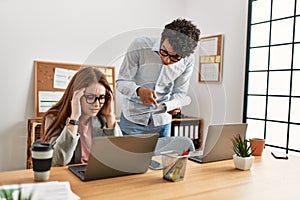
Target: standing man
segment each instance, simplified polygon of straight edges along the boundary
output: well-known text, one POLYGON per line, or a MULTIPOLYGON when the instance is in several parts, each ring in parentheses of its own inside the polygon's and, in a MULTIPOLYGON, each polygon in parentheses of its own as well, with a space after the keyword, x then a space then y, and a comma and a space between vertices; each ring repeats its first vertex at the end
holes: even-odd
POLYGON ((154 109, 159 104, 173 99, 185 97, 189 87, 189 82, 193 71, 194 63, 194 58, 193 53, 198 44, 200 34, 200 30, 188 20, 184 19, 178 18, 165 26, 160 38, 141 37, 134 40, 131 44, 126 54, 120 69, 116 83, 117 90, 124 96, 120 121, 120 127, 124 135, 151 133, 159 133, 161 137, 170 135, 172 114, 176 114, 180 111, 180 107, 167 113, 161 113, 157 114, 151 113, 140 114, 154 109))

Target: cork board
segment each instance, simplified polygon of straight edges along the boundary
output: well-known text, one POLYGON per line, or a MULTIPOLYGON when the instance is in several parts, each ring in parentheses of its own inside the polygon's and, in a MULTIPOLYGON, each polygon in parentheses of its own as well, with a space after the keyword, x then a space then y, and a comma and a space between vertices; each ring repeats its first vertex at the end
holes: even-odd
POLYGON ((199 72, 198 74, 199 78, 199 82, 221 82, 222 76, 222 68, 223 46, 223 34, 218 34, 220 35, 216 35, 204 37, 200 38, 200 42, 199 61, 199 72))
POLYGON ((54 82, 55 80, 55 72, 58 70, 69 71, 75 74, 80 68, 90 66, 96 67, 100 69, 106 76, 112 90, 115 91, 115 72, 113 66, 104 66, 86 65, 66 63, 55 62, 39 61, 34 61, 35 70, 34 79, 35 79, 34 86, 34 97, 35 101, 34 105, 35 111, 35 118, 39 118, 43 116, 49 106, 54 104, 55 102, 59 100, 64 91, 63 88, 56 87, 54 82), (50 102, 44 99, 47 95, 52 97, 50 102))

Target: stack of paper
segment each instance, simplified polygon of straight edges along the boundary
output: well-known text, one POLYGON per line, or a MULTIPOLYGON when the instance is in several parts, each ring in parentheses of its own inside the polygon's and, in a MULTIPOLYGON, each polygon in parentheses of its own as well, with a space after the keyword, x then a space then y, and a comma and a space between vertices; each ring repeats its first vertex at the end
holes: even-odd
POLYGON ((22 199, 35 200, 42 200, 40 199, 47 200, 49 199, 54 200, 52 199, 59 200, 79 200, 80 198, 72 192, 70 186, 69 182, 44 182, 46 183, 26 184, 22 184, 6 185, 0 186, 0 199, 8 200, 18 200, 22 199))
POLYGON ((140 115, 148 113, 151 113, 156 114, 161 113, 168 112, 177 108, 179 108, 190 104, 191 102, 191 98, 188 96, 186 96, 181 98, 170 100, 170 101, 159 104, 157 108, 152 110, 150 110, 136 114, 134 115, 140 115))

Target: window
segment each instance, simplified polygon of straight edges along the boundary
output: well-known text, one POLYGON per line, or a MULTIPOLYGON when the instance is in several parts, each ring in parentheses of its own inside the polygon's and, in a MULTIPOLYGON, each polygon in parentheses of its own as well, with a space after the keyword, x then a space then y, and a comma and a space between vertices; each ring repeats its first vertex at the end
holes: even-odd
POLYGON ((247 46, 246 67, 245 88, 244 121, 248 123, 248 138, 255 137, 266 138, 266 146, 283 150, 287 153, 300 153, 300 0, 249 0, 249 8, 247 46))

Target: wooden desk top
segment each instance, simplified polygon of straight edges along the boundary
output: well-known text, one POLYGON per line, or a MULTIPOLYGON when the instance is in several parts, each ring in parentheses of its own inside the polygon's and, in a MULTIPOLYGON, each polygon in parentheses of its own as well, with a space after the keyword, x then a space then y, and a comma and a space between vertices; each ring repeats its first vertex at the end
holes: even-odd
MULTIPOLYGON (((289 199, 300 199, 300 194, 299 190, 300 182, 300 158, 290 156, 289 160, 278 160, 272 157, 269 151, 265 151, 262 157, 256 157, 253 167, 248 171, 241 171, 234 168, 232 160, 223 161, 204 164, 199 164, 189 161, 184 181, 174 182, 169 182, 162 179, 162 170, 154 171, 150 170, 144 174, 126 176, 114 178, 83 182, 76 177, 65 167, 53 167, 51 170, 50 181, 69 181, 71 185, 72 191, 83 199, 211 199, 240 199, 244 200, 263 199, 289 199)), ((0 172, 0 185, 6 184, 29 183, 33 183, 33 173, 31 169, 14 171, 0 172)))

